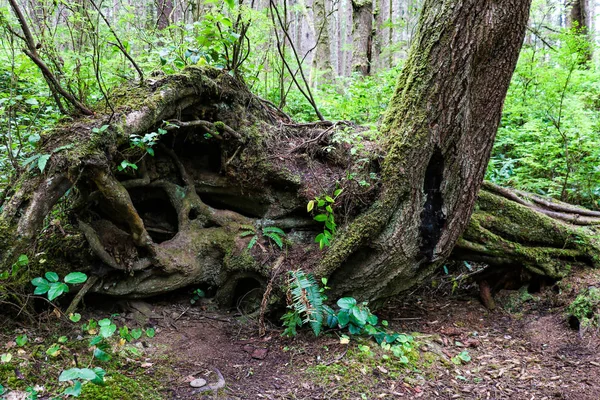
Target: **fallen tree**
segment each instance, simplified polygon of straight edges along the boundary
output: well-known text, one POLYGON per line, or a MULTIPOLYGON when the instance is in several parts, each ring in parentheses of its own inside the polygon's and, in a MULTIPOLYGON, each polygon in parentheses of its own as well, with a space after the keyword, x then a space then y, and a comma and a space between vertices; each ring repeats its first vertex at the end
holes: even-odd
MULTIPOLYGON (((276 271, 301 268, 329 278, 335 295, 350 295, 367 300, 381 300, 414 286, 450 257, 487 262, 486 281, 511 269, 556 280, 565 275, 573 262, 597 265, 600 247, 593 226, 600 222, 600 214, 487 184, 480 188, 501 113, 502 104, 519 51, 528 15, 528 2, 501 1, 494 5, 473 0, 453 1, 426 1, 418 34, 382 128, 382 140, 371 142, 362 137, 357 153, 348 142, 363 131, 349 122, 296 124, 272 104, 251 94, 244 84, 222 70, 189 67, 177 76, 155 77, 142 86, 128 86, 112 94, 114 113, 83 117, 63 125, 45 139, 39 153, 47 159, 43 171, 23 173, 1 196, 0 245, 3 265, 8 265, 21 253, 34 252, 36 238, 59 200, 69 198, 70 205, 63 218, 86 240, 91 272, 98 278, 89 290, 114 296, 147 297, 195 284, 215 288, 218 301, 228 307, 250 289, 263 287, 276 271), (321 252, 314 237, 337 231, 330 247, 321 252), (334 215, 337 227, 314 219, 314 214, 334 215), (307 213, 307 203, 316 199, 314 209, 307 213)), ((48 227, 62 224, 52 219, 48 227)))

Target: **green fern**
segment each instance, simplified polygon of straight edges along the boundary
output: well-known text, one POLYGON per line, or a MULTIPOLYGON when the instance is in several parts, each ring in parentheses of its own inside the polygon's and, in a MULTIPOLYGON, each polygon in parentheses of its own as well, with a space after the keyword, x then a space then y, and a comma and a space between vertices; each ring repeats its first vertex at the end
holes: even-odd
POLYGON ((285 232, 280 228, 272 226, 267 226, 269 227, 264 227, 262 230, 264 234, 269 233, 274 233, 281 236, 285 236, 285 232))
POLYGON ((272 232, 265 232, 265 230, 263 230, 263 235, 269 238, 281 249, 283 248, 283 241, 281 237, 277 234, 272 232))
POLYGON ((309 323, 316 336, 322 331, 324 310, 323 299, 319 286, 312 274, 307 274, 300 270, 297 271, 290 271, 289 288, 289 292, 292 304, 289 307, 302 318, 302 323, 309 323))
POLYGON ((256 235, 254 235, 251 239, 247 247, 249 250, 253 248, 253 246, 257 243, 258 239, 258 236, 256 235))

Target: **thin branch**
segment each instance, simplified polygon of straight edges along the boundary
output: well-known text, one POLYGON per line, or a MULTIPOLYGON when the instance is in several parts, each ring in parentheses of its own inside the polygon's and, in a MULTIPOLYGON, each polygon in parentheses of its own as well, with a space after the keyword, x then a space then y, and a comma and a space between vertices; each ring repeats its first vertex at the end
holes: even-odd
POLYGON ((144 76, 142 71, 135 61, 129 54, 123 45, 121 41, 108 20, 104 15, 96 4, 93 0, 89 0, 92 5, 96 10, 100 16, 104 21, 117 42, 116 44, 108 42, 111 44, 116 46, 122 53, 131 63, 136 70, 139 76, 140 82, 144 82, 144 76))
POLYGON ((37 52, 35 41, 28 24, 21 10, 17 4, 16 0, 9 0, 10 5, 20 24, 27 48, 22 50, 40 69, 46 80, 52 93, 55 94, 57 92, 70 103, 85 115, 93 115, 93 112, 77 99, 63 88, 62 87, 55 76, 41 58, 37 52))

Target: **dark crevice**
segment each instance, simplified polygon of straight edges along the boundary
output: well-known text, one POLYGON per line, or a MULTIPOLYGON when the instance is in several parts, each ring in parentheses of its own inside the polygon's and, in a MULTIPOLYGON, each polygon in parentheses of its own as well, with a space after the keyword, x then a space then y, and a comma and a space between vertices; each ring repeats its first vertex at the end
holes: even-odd
POLYGON ((139 215, 142 219, 145 227, 148 233, 155 243, 161 243, 170 240, 177 234, 178 228, 178 219, 177 214, 174 208, 171 204, 167 195, 163 190, 157 189, 146 188, 138 188, 130 190, 130 195, 133 203, 139 215))
POLYGON ((426 196, 425 204, 421 216, 421 224, 420 228, 421 242, 420 252, 428 261, 432 261, 435 248, 441 236, 443 227, 445 223, 446 218, 442 211, 443 203, 443 197, 440 189, 443 177, 444 161, 442 153, 439 147, 436 147, 427 167, 425 177, 423 189, 426 196))
POLYGON ((245 314, 250 313, 256 310, 260 307, 260 303, 262 299, 263 286, 259 280, 249 277, 238 279, 233 294, 232 305, 245 314))
POLYGON ((222 210, 227 209, 235 212, 250 218, 260 218, 268 211, 268 204, 261 204, 261 202, 255 198, 239 196, 228 194, 217 194, 219 195, 205 193, 200 196, 203 202, 213 208, 222 210))

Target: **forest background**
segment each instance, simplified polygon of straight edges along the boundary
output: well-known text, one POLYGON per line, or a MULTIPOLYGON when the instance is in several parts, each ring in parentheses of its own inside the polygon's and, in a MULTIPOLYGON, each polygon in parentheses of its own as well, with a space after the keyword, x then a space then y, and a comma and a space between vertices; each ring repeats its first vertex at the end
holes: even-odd
MULTIPOLYGON (((21 7, 31 27, 40 55, 68 93, 88 105, 103 104, 116 87, 141 75, 175 74, 187 65, 209 65, 228 70, 244 79, 253 92, 273 102, 298 121, 314 121, 320 115, 327 120, 350 120, 370 127, 368 134, 377 135, 377 126, 389 100, 415 29, 420 1, 294 1, 277 3, 273 1, 232 2, 206 1, 43 1, 27 0, 21 7)), ((597 9, 594 1, 540 1, 534 1, 524 47, 506 99, 503 116, 486 178, 492 182, 596 208, 600 198, 600 151, 599 140, 600 81, 594 55, 597 9)), ((44 158, 36 154, 36 147, 42 137, 67 116, 52 97, 39 69, 21 49, 24 43, 15 35, 18 25, 7 3, 3 0, 0 76, 0 189, 6 185, 12 171, 30 168, 44 169, 44 158)), ((360 146, 360 140, 338 137, 352 142, 352 146, 360 146)))

